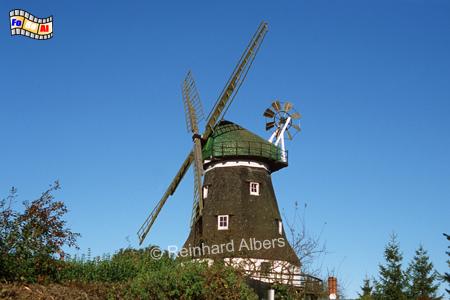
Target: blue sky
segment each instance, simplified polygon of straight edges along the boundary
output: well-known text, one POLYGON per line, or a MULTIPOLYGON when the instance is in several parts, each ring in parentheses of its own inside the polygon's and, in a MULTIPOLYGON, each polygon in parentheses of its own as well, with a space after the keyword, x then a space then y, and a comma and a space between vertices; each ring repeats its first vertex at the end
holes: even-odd
MULTIPOLYGON (((330 253, 323 260, 324 271, 335 269, 345 285, 348 296, 354 296, 366 275, 376 275, 384 247, 393 231, 397 233, 407 263, 420 243, 427 249, 437 269, 445 272, 447 243, 441 233, 449 231, 450 189, 450 2, 442 0, 251 1, 202 2, 96 1, 7 1, 0 2, 0 68, 0 195, 6 196, 10 186, 17 186, 21 199, 33 199, 55 179, 61 180, 62 188, 58 195, 70 209, 68 220, 71 227, 83 235, 79 242, 83 253, 90 247, 96 256, 128 245, 127 236, 133 246, 137 245, 136 231, 162 194, 191 147, 191 140, 185 128, 180 86, 186 71, 192 69, 206 112, 211 108, 251 36, 262 19, 269 22, 269 31, 252 68, 226 118, 265 137, 263 111, 276 98, 291 101, 302 114, 302 133, 288 146, 290 166, 272 175, 280 207, 289 218, 295 202, 307 203, 306 222, 309 232, 322 235, 330 253), (39 17, 54 16, 54 38, 48 42, 9 36, 8 12, 16 8, 25 9, 39 17)), ((181 246, 188 234, 193 180, 190 172, 164 208, 145 243, 181 246)))

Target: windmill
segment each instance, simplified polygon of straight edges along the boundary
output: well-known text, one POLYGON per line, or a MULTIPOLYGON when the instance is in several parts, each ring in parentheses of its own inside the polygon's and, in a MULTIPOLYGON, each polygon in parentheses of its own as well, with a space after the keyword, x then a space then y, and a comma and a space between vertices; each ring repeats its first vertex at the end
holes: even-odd
POLYGON ((256 280, 255 289, 265 284, 269 289, 273 283, 289 284, 306 291, 306 282, 321 285, 321 280, 301 273, 301 264, 297 255, 287 240, 271 179, 273 173, 288 166, 288 158, 285 146, 285 135, 290 140, 300 131, 299 120, 301 116, 290 102, 275 101, 262 113, 266 118, 265 129, 274 131, 267 140, 232 122, 224 120, 224 116, 243 82, 253 62, 268 29, 267 23, 262 22, 244 52, 210 113, 207 117, 205 129, 200 134, 199 123, 204 117, 202 106, 192 73, 188 72, 181 86, 187 129, 192 134, 193 146, 161 199, 138 231, 139 240, 141 245, 170 195, 171 197, 192 163, 194 167, 194 196, 190 232, 183 246, 190 258, 210 261, 220 260, 232 266, 245 270, 250 280, 256 280))
POLYGON ((139 242, 142 244, 169 196, 173 195, 180 182, 193 162, 195 170, 194 199, 193 211, 190 225, 194 225, 198 219, 202 216, 203 206, 203 202, 201 190, 203 167, 201 156, 202 142, 208 139, 213 132, 219 120, 224 114, 234 99, 250 68, 254 59, 267 32, 268 26, 266 22, 262 22, 245 50, 233 72, 221 93, 207 119, 206 126, 202 134, 199 133, 198 126, 198 120, 200 116, 200 102, 191 73, 188 74, 182 85, 182 90, 188 128, 193 132, 194 149, 190 151, 180 168, 161 199, 146 219, 138 231, 139 242))

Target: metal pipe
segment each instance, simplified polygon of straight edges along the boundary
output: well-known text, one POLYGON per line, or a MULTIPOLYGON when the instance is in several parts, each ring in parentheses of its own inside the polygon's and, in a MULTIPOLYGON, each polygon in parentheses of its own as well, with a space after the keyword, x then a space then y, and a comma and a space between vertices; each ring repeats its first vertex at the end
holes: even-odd
POLYGON ((268 290, 267 299, 270 300, 274 300, 275 298, 275 291, 274 289, 270 289, 268 290))

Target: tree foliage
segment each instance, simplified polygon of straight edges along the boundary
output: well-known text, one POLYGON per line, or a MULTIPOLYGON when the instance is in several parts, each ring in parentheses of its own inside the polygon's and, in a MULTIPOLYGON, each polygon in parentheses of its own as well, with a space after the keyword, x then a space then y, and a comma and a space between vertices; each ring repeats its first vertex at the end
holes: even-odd
POLYGON ((358 294, 360 300, 373 300, 374 298, 372 297, 373 291, 373 287, 370 282, 370 280, 366 277, 364 280, 363 285, 361 288, 361 293, 358 294))
MULTIPOLYGON (((450 286, 450 278, 450 273, 447 272, 446 271, 442 277, 444 281, 445 282, 450 286)), ((448 241, 450 241, 450 235, 444 233, 443 235, 447 238, 448 241)), ((448 259, 447 262, 447 264, 450 270, 450 259, 448 259)), ((450 287, 445 291, 449 294, 450 294, 450 287)), ((446 253, 449 257, 450 255, 450 251, 446 251, 446 253)), ((448 249, 450 249, 450 246, 448 246, 448 249)))
POLYGON ((17 190, 12 188, 8 197, 0 201, 0 222, 1 226, 0 235, 0 279, 12 281, 43 281, 54 278, 62 263, 55 258, 64 256, 63 246, 76 247, 76 240, 79 234, 71 231, 68 227, 64 219, 67 209, 64 202, 55 200, 53 192, 61 188, 57 180, 38 198, 30 202, 23 202, 24 209, 20 212, 12 209, 17 197, 17 190))
POLYGON ((442 297, 437 296, 439 275, 434 269, 426 250, 421 246, 416 250, 415 255, 409 264, 407 269, 403 272, 402 265, 402 257, 396 235, 392 235, 390 240, 386 246, 384 251, 385 265, 379 265, 379 279, 374 281, 373 286, 370 286, 370 281, 366 278, 362 287, 362 293, 359 299, 368 300, 372 299, 379 300, 400 300, 404 299, 413 300, 429 300, 442 299, 442 297))
POLYGON ((401 300, 406 299, 405 289, 406 285, 406 280, 405 275, 402 269, 402 261, 403 257, 400 251, 396 235, 393 234, 384 251, 385 265, 379 264, 379 279, 375 285, 375 299, 392 300, 401 300))
POLYGON ((115 297, 120 294, 123 299, 257 299, 256 295, 248 286, 245 281, 245 276, 235 269, 220 263, 216 263, 210 266, 205 262, 176 259, 164 252, 158 260, 152 255, 156 247, 152 246, 144 249, 127 249, 121 250, 112 256, 97 257, 93 259, 70 259, 60 273, 60 282, 81 282, 85 284, 122 284, 122 289, 111 296, 115 297))
POLYGON ((411 261, 407 270, 408 281, 407 290, 407 294, 409 299, 418 299, 422 300, 433 299, 438 299, 436 293, 439 287, 435 282, 437 281, 438 277, 438 273, 434 270, 433 265, 430 261, 429 257, 426 250, 421 246, 419 246, 415 253, 413 260, 411 261))

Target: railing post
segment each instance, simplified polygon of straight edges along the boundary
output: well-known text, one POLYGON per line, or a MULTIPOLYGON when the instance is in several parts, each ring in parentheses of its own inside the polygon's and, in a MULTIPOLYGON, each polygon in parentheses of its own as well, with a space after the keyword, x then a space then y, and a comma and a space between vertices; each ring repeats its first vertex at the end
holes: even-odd
POLYGON ((275 290, 272 288, 271 287, 268 291, 267 299, 270 300, 274 300, 275 298, 275 290))

